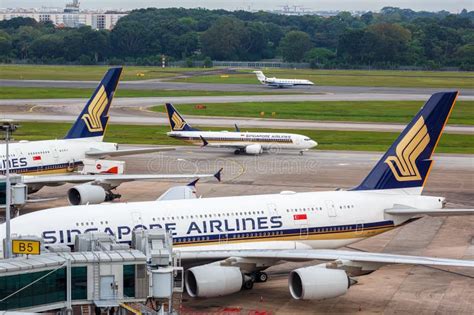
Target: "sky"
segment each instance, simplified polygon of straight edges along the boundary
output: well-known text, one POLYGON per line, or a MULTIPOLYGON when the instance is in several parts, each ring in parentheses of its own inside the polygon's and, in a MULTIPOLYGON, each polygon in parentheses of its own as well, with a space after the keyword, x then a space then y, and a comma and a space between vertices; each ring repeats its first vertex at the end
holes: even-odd
MULTIPOLYGON (((454 0, 450 1, 442 0, 393 0, 389 1, 385 0, 317 0, 235 0, 132 0, 81 0, 81 8, 86 9, 130 9, 148 7, 184 7, 188 8, 199 7, 214 9, 221 8, 230 10, 241 9, 246 9, 257 10, 262 9, 266 10, 281 9, 281 6, 288 5, 292 6, 297 5, 311 10, 328 11, 326 10, 371 11, 377 11, 386 6, 391 6, 416 10, 435 11, 446 10, 454 13, 458 13, 464 8, 470 11, 474 9, 474 0, 454 0)), ((52 7, 64 7, 65 3, 70 2, 63 0, 0 0, 0 8, 25 8, 52 7)))

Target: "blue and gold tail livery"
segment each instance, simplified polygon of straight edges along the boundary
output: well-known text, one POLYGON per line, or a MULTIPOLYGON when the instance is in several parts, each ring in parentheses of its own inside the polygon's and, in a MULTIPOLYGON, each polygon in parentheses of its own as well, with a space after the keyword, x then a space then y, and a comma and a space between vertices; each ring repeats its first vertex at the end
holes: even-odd
POLYGON ((109 69, 94 92, 76 121, 67 134, 65 139, 85 138, 94 137, 103 137, 109 118, 108 112, 116 90, 122 71, 121 67, 109 69))
POLYGON ((169 120, 170 126, 172 131, 198 131, 198 129, 192 128, 184 119, 174 107, 171 103, 166 103, 166 108, 169 120))
POLYGON ((360 185, 352 190, 368 190, 397 189, 419 187, 423 187, 428 176, 432 163, 431 157, 437 145, 445 125, 455 104, 458 92, 444 92, 433 94, 430 98, 393 144, 360 185))

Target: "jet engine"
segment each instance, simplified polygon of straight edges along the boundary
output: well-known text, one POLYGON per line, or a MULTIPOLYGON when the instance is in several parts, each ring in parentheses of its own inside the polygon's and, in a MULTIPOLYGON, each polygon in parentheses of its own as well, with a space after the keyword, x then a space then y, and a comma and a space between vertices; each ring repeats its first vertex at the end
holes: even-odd
POLYGON ((69 189, 67 194, 70 205, 75 205, 96 204, 101 203, 105 201, 110 201, 116 198, 120 198, 120 195, 107 191, 102 187, 98 185, 85 184, 81 184, 73 187, 69 189))
POLYGON ((263 151, 263 149, 261 145, 257 144, 253 144, 245 147, 245 152, 246 154, 257 155, 261 154, 263 151))
POLYGON ((224 266, 226 267, 210 264, 195 267, 188 269, 185 274, 185 284, 187 292, 191 297, 216 297, 231 294, 240 291, 243 283, 243 276, 239 267, 224 266))
POLYGON ((291 272, 289 276, 289 289, 292 296, 295 299, 312 300, 310 299, 319 300, 338 297, 345 294, 351 285, 351 281, 350 279, 344 270, 332 269, 316 266, 312 266, 310 267, 300 268, 291 272))

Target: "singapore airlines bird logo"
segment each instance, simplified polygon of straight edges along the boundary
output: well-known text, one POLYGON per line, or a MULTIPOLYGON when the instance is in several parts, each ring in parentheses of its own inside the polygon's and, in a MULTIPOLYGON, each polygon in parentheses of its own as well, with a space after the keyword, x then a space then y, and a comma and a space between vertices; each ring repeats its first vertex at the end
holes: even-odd
POLYGON ((389 156, 385 161, 388 165, 393 173, 397 181, 413 181, 421 179, 420 173, 416 164, 417 159, 430 142, 430 137, 423 117, 420 117, 417 121, 396 147, 396 156, 389 156))
POLYGON ((98 91, 92 100, 90 105, 88 107, 88 112, 82 116, 82 121, 83 119, 89 131, 90 132, 96 132, 103 131, 104 129, 101 121, 101 117, 106 109, 108 102, 108 98, 104 86, 101 85, 98 91))
POLYGON ((175 112, 174 112, 171 118, 174 124, 174 130, 182 130, 186 124, 179 115, 175 112))

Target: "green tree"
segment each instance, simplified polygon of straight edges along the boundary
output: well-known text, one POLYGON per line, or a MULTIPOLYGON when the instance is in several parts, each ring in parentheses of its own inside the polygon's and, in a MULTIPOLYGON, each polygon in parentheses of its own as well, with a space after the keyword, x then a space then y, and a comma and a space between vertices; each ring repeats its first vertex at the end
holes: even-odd
POLYGON ((212 59, 221 60, 234 60, 238 58, 239 54, 240 45, 245 31, 244 24, 240 21, 234 18, 224 17, 219 19, 206 31, 201 36, 201 41, 203 54, 210 56, 212 59))
POLYGON ((145 55, 152 42, 151 38, 153 36, 148 26, 138 21, 127 21, 123 23, 117 23, 116 27, 111 31, 110 41, 116 55, 123 56, 132 56, 136 57, 145 55))
POLYGON ((364 51, 365 54, 373 53, 373 61, 380 62, 404 62, 406 58, 406 53, 411 39, 411 35, 410 31, 400 25, 394 24, 383 23, 381 24, 372 25, 367 28, 365 40, 366 45, 364 51))
POLYGON ((291 31, 286 34, 281 41, 279 48, 281 53, 284 60, 290 62, 301 62, 304 58, 305 55, 312 47, 311 39, 307 33, 299 31, 291 31))
POLYGON ((109 36, 110 32, 103 30, 98 31, 89 29, 83 36, 83 43, 84 47, 83 51, 88 55, 96 62, 103 60, 107 57, 110 52, 110 38, 109 36))
POLYGON ((53 34, 46 34, 33 41, 30 48, 31 54, 35 57, 39 59, 46 60, 50 60, 56 58, 62 57, 64 53, 63 44, 63 40, 60 36, 53 34))
POLYGON ((316 68, 319 66, 317 65, 325 64, 332 60, 336 57, 336 54, 331 50, 324 48, 313 48, 307 52, 305 56, 305 60, 310 63, 311 68, 316 68))
POLYGON ((7 32, 0 30, 0 56, 6 56, 10 55, 12 47, 12 41, 10 36, 7 32))
POLYGON ((25 59, 29 57, 30 49, 32 42, 37 38, 41 37, 41 31, 30 26, 21 26, 12 36, 13 48, 16 52, 16 56, 21 59, 25 59))
POLYGON ((455 54, 455 56, 458 62, 462 64, 468 64, 474 66, 474 44, 467 44, 458 48, 455 54))
POLYGON ((258 23, 252 22, 247 25, 245 29, 245 33, 242 37, 240 48, 241 50, 239 55, 241 60, 260 60, 266 49, 268 45, 269 41, 267 36, 266 29, 263 23, 257 22, 258 23))

